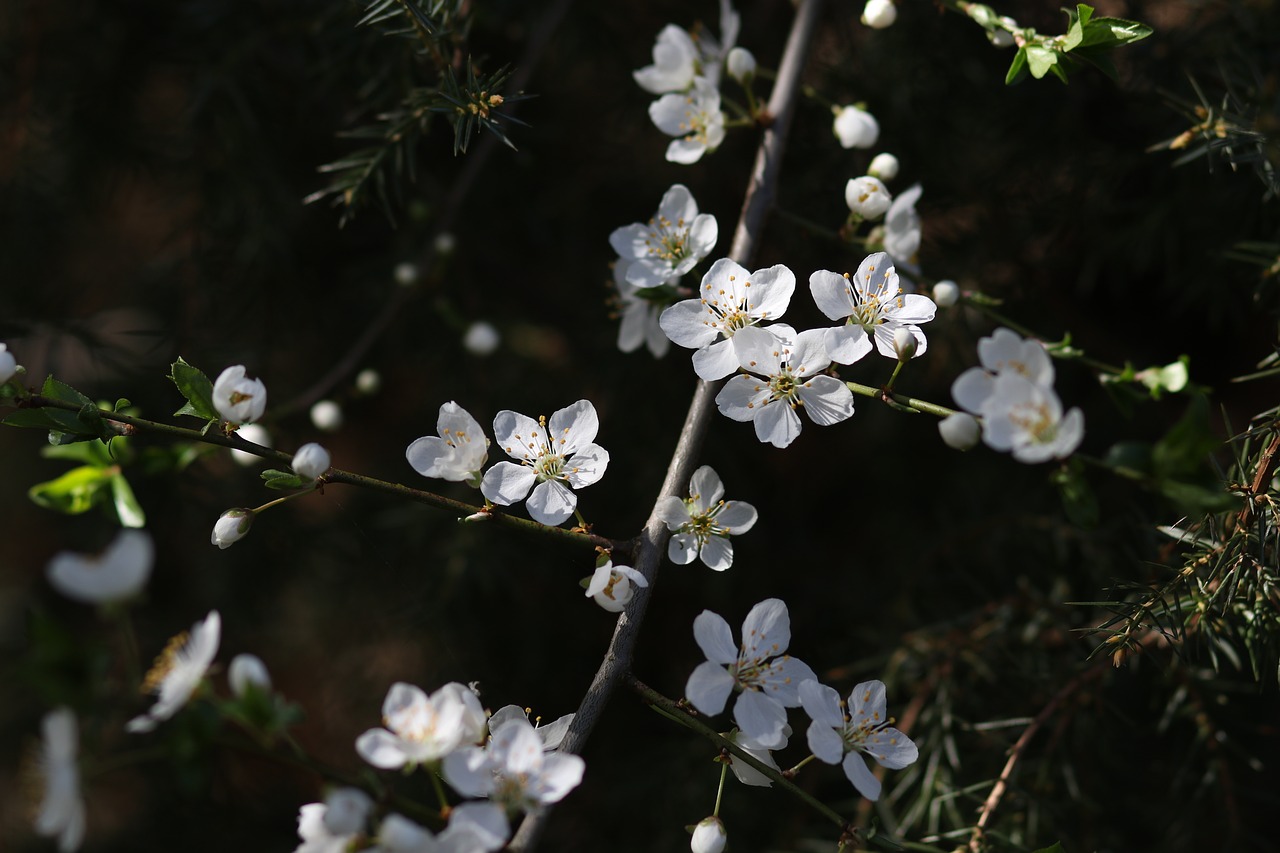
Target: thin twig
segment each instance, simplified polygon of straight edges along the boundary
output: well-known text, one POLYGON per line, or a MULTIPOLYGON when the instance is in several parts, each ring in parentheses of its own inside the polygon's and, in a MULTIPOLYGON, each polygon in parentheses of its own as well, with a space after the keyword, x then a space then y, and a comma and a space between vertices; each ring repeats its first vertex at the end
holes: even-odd
MULTIPOLYGON (((714 398, 720 384, 699 381, 657 500, 642 535, 634 566, 650 582, 647 588, 638 588, 631 602, 618 619, 608 650, 580 705, 559 750, 578 754, 588 739, 614 690, 628 673, 636 641, 656 580, 657 571, 670 534, 656 507, 663 496, 682 494, 691 476, 714 410, 714 398)), ((730 258, 749 268, 776 194, 778 176, 794 111, 795 93, 821 5, 821 0, 802 0, 791 29, 767 108, 774 121, 765 132, 755 160, 730 252, 730 258)), ((535 849, 551 810, 547 808, 526 816, 508 849, 514 853, 530 853, 535 849)))

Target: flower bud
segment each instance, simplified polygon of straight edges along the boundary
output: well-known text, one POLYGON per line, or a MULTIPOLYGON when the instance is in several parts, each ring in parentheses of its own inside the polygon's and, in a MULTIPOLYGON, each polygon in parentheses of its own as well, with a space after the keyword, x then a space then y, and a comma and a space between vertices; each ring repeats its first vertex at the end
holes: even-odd
POLYGON ((943 280, 936 283, 932 291, 932 296, 934 301, 938 307, 946 308, 953 306, 959 301, 960 295, 960 290, 956 282, 949 280, 943 280))
MULTIPOLYGON (((1013 46, 1015 42, 1014 36, 1007 29, 993 28, 986 33, 993 46, 1000 48, 1013 46)), ((1000 21, 1007 26, 1017 28, 1017 22, 1011 18, 1005 17, 1001 17, 1000 21)))
POLYGON ((911 359, 917 352, 918 342, 914 335, 906 328, 900 327, 894 331, 893 340, 893 346, 899 360, 904 362, 911 359))
POLYGON ((982 4, 974 3, 970 3, 966 6, 962 6, 963 11, 973 20, 980 25, 984 27, 989 27, 993 24, 997 17, 995 11, 990 7, 982 4))
POLYGON ((253 510, 244 508, 236 508, 224 512, 215 524, 211 537, 211 544, 215 544, 221 549, 226 549, 247 534, 253 522, 255 514, 253 510))
POLYGON ((726 61, 729 74, 742 85, 747 86, 755 75, 757 64, 753 55, 747 49, 740 47, 734 47, 729 53, 726 61))
POLYGON ((382 382, 380 374, 374 368, 367 368, 360 371, 357 375, 355 381, 356 390, 363 395, 371 395, 376 393, 380 390, 382 382))
POLYGON ((861 19, 862 23, 872 28, 879 29, 887 28, 895 22, 897 14, 896 8, 892 0, 867 0, 861 19))
POLYGON ((329 452, 320 444, 312 442, 302 445, 295 454, 292 461, 292 469, 301 477, 312 480, 317 479, 329 469, 331 461, 329 452))
POLYGON ((7 351, 7 345, 0 342, 0 385, 7 383, 17 372, 17 365, 15 357, 7 351))
POLYGON ((843 148, 869 148, 877 142, 879 131, 878 122, 871 114, 855 106, 847 106, 835 110, 833 130, 843 148))
POLYGON ((477 321, 470 325, 463 338, 463 347, 473 354, 481 356, 486 356, 494 352, 500 344, 501 338, 497 329, 491 324, 485 321, 477 321))
POLYGON ((883 183, 877 178, 868 176, 848 180, 845 191, 845 199, 850 211, 867 220, 875 219, 886 213, 892 202, 892 197, 883 183))
POLYGON ((457 241, 453 233, 445 231, 436 235, 433 242, 433 247, 436 253, 444 258, 452 255, 456 249, 457 241))
POLYGON ((420 276, 419 268, 415 264, 408 262, 404 262, 399 264, 394 268, 393 277, 396 283, 403 287, 410 287, 418 283, 420 276))
POLYGON ((721 820, 717 817, 708 817, 698 823, 693 832, 690 846, 693 853, 720 853, 725 849, 727 842, 727 834, 721 820))
POLYGON ((309 413, 311 421, 316 428, 325 432, 334 432, 340 429, 343 424, 343 413, 339 404, 331 400, 320 400, 312 406, 309 413))
POLYGON ((944 442, 951 448, 963 451, 971 449, 978 443, 980 436, 980 425, 973 416, 962 412, 955 412, 938 423, 939 432, 944 442))
POLYGON ((868 174, 883 181, 891 181, 897 176, 899 169, 899 161, 895 156, 889 153, 880 153, 873 158, 868 169, 868 174))
POLYGON ((233 692, 238 697, 243 698, 252 685, 264 693, 271 691, 271 681, 266 667, 263 661, 255 655, 249 654, 240 654, 233 658, 229 666, 228 679, 233 692))
POLYGON ((213 404, 219 415, 226 421, 233 424, 245 424, 260 420, 264 413, 267 400, 267 394, 264 383, 258 379, 248 379, 244 365, 234 365, 223 370, 213 384, 212 393, 213 404))

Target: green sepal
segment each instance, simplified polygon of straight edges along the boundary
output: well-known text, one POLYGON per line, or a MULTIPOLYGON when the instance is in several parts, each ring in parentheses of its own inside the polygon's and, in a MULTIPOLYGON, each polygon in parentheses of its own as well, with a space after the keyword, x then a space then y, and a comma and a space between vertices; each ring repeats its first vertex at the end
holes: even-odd
POLYGON ((311 485, 314 481, 302 477, 291 471, 284 471, 269 469, 260 473, 266 487, 277 490, 292 490, 311 485))
POLYGON ((84 513, 105 498, 112 479, 115 475, 110 469, 94 465, 86 465, 72 469, 54 480, 34 485, 28 491, 29 498, 39 506, 71 515, 84 513))
POLYGON ((1018 82, 1025 76, 1027 60, 1026 46, 1020 46, 1013 59, 1006 75, 1005 84, 1012 85, 1018 82))
POLYGON ((211 382, 203 372, 180 357, 171 366, 170 378, 187 401, 183 407, 176 411, 174 415, 188 415, 211 421, 220 421, 221 417, 213 403, 211 382))

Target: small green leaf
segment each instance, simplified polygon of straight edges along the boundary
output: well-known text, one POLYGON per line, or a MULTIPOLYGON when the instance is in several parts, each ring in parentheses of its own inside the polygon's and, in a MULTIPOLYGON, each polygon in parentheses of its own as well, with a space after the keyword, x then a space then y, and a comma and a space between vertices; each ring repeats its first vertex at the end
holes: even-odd
POLYGON ((100 442, 83 442, 79 443, 45 447, 40 451, 43 458, 63 459, 99 467, 105 467, 116 464, 116 460, 112 456, 109 446, 100 442))
POLYGON ((114 412, 121 412, 131 406, 131 401, 126 398, 118 398, 112 410, 114 412))
POLYGON ((88 511, 96 503, 104 498, 113 474, 107 469, 95 466, 81 466, 65 473, 54 480, 32 486, 28 492, 30 499, 39 506, 67 514, 78 514, 88 511))
POLYGON ((93 401, 70 386, 55 379, 50 375, 46 380, 41 390, 41 396, 67 403, 72 403, 82 406, 93 405, 93 401))
POLYGON ((141 528, 145 526, 146 519, 145 514, 137 500, 131 487, 123 474, 117 473, 111 477, 111 484, 114 509, 121 525, 127 528, 141 528))
POLYGON ((1025 75, 1027 60, 1026 47, 1022 45, 1016 53, 1008 70, 1005 81, 1006 85, 1011 85, 1017 82, 1025 75))
POLYGON ((1036 45, 1028 45, 1025 49, 1028 68, 1034 78, 1040 79, 1053 68, 1057 65, 1059 57, 1058 53, 1051 49, 1036 45))
POLYGON ((221 418, 213 403, 211 382, 203 372, 189 364, 180 357, 172 364, 170 378, 188 402, 174 414, 177 415, 188 415, 208 420, 217 421, 221 418))
POLYGON ((270 469, 262 471, 260 475, 264 481, 264 485, 268 488, 278 490, 291 490, 310 485, 315 481, 303 478, 291 471, 282 471, 270 469))

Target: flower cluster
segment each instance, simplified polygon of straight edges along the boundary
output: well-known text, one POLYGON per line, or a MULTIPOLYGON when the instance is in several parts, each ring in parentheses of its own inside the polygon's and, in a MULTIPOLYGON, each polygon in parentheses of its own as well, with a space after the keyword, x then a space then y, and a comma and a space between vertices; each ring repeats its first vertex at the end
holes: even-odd
POLYGON ((941 436, 951 445, 964 449, 977 441, 974 415, 981 417, 981 438, 990 448, 1010 453, 1020 462, 1033 463, 1068 457, 1083 440, 1084 425, 1082 412, 1076 407, 1064 414, 1062 404, 1053 387, 1054 370, 1051 358, 1039 342, 1023 338, 1007 328, 999 328, 991 336, 980 339, 978 349, 981 366, 967 369, 953 382, 952 393, 958 404, 970 414, 956 413, 940 424, 941 436))

